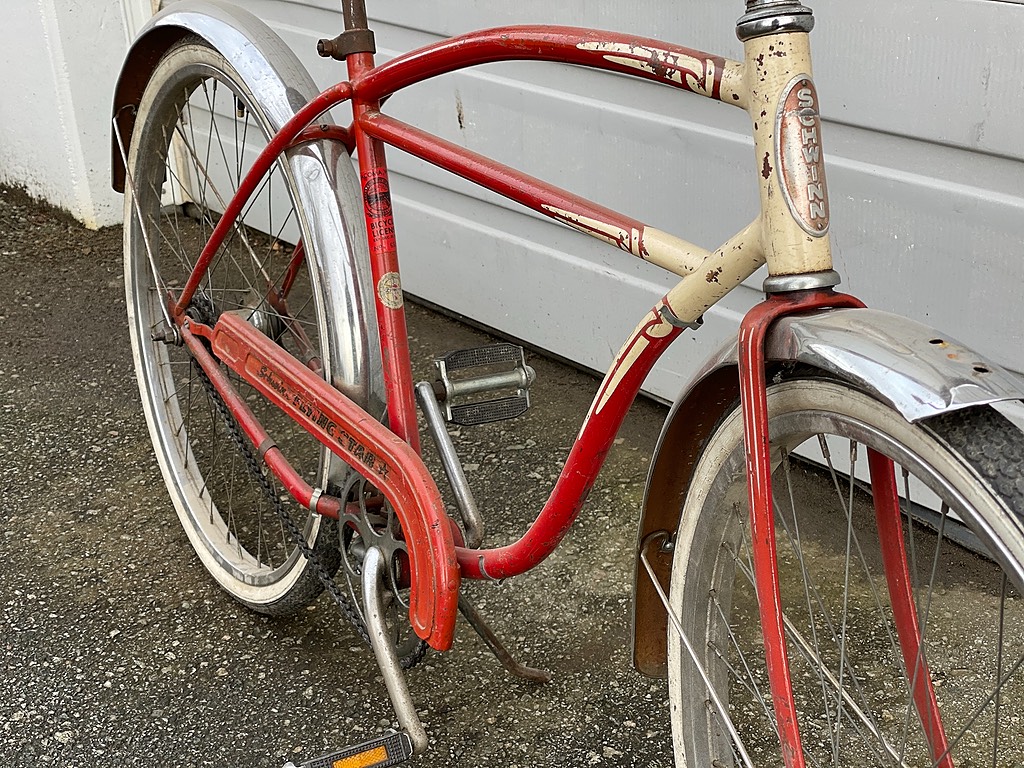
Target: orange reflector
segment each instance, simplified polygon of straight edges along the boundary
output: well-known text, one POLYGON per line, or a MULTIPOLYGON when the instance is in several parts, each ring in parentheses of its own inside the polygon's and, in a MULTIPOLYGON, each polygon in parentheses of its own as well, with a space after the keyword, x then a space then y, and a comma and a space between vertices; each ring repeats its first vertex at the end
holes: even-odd
POLYGON ((336 760, 331 762, 331 768, 371 768, 387 760, 388 754, 385 746, 381 745, 365 751, 336 760))
MULTIPOLYGON (((413 747, 411 739, 407 733, 392 731, 362 743, 329 753, 304 762, 300 768, 381 768, 395 766, 406 761, 413 756, 413 747)), ((291 768, 295 768, 291 763, 291 768)))

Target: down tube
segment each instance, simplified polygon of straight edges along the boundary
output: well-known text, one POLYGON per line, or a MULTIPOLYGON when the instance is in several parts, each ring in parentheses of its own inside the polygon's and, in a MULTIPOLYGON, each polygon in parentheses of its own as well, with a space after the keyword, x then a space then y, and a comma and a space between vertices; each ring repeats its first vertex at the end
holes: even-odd
POLYGON ((701 270, 685 278, 658 302, 644 318, 622 347, 601 385, 547 503, 527 532, 516 542, 507 546, 484 550, 456 547, 456 555, 463 578, 501 579, 525 572, 546 558, 558 545, 576 519, 601 468, 620 425, 646 377, 665 350, 681 333, 684 326, 694 323, 702 314, 764 263, 759 234, 759 223, 755 221, 710 255, 701 270), (717 276, 715 280, 706 279, 711 272, 717 276))

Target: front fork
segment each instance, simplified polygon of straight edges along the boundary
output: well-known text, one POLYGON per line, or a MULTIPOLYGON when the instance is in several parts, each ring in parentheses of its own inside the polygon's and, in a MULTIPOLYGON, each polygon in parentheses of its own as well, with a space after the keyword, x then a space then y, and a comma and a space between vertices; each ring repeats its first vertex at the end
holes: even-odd
MULTIPOLYGON (((773 294, 746 314, 741 324, 739 339, 739 370, 754 575, 771 693, 785 768, 803 768, 805 764, 791 681, 779 580, 774 520, 764 342, 771 324, 786 315, 822 308, 857 308, 865 306, 858 299, 826 288, 773 294)), ((921 637, 903 539, 900 506, 892 460, 869 449, 869 463, 875 513, 894 620, 914 701, 936 765, 953 768, 928 667, 921 646, 921 637)))

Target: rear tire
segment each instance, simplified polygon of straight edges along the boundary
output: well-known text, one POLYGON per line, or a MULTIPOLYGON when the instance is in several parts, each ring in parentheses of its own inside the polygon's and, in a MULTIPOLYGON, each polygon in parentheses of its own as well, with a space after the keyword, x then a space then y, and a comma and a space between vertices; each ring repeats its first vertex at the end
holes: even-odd
MULTIPOLYGON (((807 765, 933 765, 934 759, 912 700, 894 625, 868 484, 849 480, 840 458, 852 458, 854 469, 866 464, 865 446, 894 459, 900 491, 913 505, 936 505, 940 513, 929 524, 902 522, 923 645, 953 765, 1024 765, 1021 717, 1024 705, 1024 481, 1020 429, 990 407, 970 408, 911 425, 891 408, 841 383, 807 378, 774 384, 768 392, 779 572, 794 695, 807 765), (790 456, 799 445, 811 449, 825 470, 790 456), (988 557, 973 553, 954 541, 954 532, 961 540, 987 552, 988 557)), ((783 765, 775 726, 749 558, 749 519, 739 406, 718 425, 697 463, 682 513, 674 551, 670 603, 756 765, 783 765)), ((676 765, 700 768, 740 764, 735 749, 679 636, 669 629, 669 686, 676 765)))
MULTIPOLYGON (((189 38, 173 46, 159 62, 141 99, 127 166, 129 178, 125 196, 125 278, 132 347, 146 418, 161 471, 181 523, 205 567, 232 597, 258 612, 282 616, 305 605, 319 594, 323 586, 274 511, 276 496, 332 574, 339 564, 337 526, 297 505, 253 459, 255 451, 244 436, 239 439, 231 417, 224 417, 200 376, 198 366, 184 347, 152 339, 155 332, 168 331, 161 305, 180 292, 213 227, 256 155, 274 131, 258 100, 224 56, 200 39, 189 38), (260 473, 272 484, 269 494, 260 473)), ((296 256, 298 243, 310 242, 307 219, 296 207, 297 187, 289 165, 281 159, 273 166, 216 256, 188 312, 211 326, 222 312, 235 312, 330 381, 333 320, 309 257, 296 256)), ((324 488, 345 470, 343 463, 225 367, 236 388, 292 464, 312 486, 324 488)))

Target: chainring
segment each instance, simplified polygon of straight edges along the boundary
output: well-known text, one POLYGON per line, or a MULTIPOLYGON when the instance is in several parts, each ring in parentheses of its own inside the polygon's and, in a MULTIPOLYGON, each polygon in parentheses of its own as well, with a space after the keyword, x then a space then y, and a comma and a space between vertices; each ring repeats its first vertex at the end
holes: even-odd
POLYGON ((365 553, 371 546, 379 549, 384 559, 384 613, 387 633, 403 668, 410 668, 423 659, 427 646, 414 632, 408 620, 409 610, 408 594, 410 573, 408 550, 397 515, 391 505, 378 490, 362 478, 358 478, 347 496, 351 501, 347 506, 347 513, 339 524, 342 565, 339 570, 345 574, 351 598, 361 613, 362 601, 362 575, 365 553))

